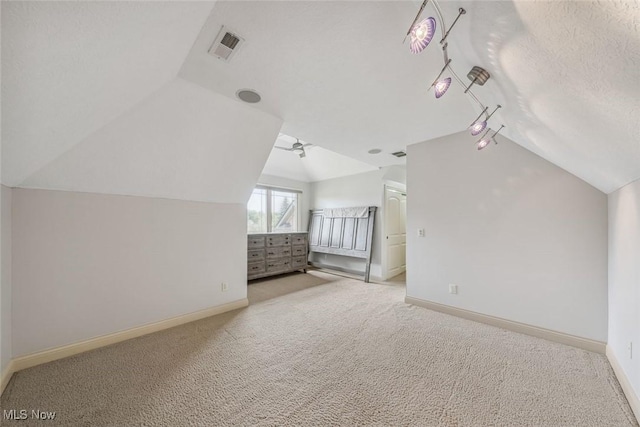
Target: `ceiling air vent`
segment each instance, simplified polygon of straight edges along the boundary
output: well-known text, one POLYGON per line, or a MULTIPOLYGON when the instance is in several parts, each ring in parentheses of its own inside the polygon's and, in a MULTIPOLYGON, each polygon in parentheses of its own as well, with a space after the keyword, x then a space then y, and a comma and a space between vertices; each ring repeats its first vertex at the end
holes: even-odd
POLYGON ((213 44, 209 50, 209 54, 226 62, 229 62, 233 55, 237 52, 244 41, 244 39, 223 26, 220 31, 213 44))
POLYGON ((396 152, 390 153, 394 156, 399 158, 404 157, 406 156, 406 152, 402 151, 398 151, 396 152))

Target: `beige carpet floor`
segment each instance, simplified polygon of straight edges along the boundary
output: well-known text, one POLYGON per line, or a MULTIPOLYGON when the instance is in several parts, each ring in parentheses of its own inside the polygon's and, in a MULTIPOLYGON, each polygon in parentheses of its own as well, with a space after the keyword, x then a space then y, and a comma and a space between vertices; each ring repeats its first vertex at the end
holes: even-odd
POLYGON ((256 282, 249 287, 250 307, 19 372, 13 378, 1 400, 2 409, 39 409, 58 413, 54 422, 3 422, 7 425, 168 426, 282 426, 369 425, 408 426, 634 426, 638 425, 604 356, 404 304, 404 286, 396 284, 371 284, 315 271, 256 282))

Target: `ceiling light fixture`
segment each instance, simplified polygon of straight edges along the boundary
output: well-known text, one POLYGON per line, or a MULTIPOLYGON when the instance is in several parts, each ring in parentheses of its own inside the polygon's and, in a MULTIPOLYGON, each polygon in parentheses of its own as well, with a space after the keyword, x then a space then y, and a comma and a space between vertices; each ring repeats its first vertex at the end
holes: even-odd
POLYGON ((487 137, 487 135, 490 131, 492 129, 487 129, 485 133, 481 139, 477 141, 477 150, 481 150, 489 145, 492 140, 497 144, 497 141, 494 140, 495 136, 506 126, 502 125, 500 125, 502 126, 489 137, 487 137))
POLYGON ((485 120, 480 120, 483 114, 486 114, 488 107, 486 107, 483 111, 469 127, 471 135, 475 136, 481 133, 486 127, 488 121, 492 116, 502 105, 497 105, 493 112, 487 116, 485 120))
POLYGON ((466 14, 466 10, 463 8, 459 8, 459 13, 449 29, 449 30, 446 31, 443 37, 440 42, 441 45, 445 43, 447 36, 448 38, 449 33, 453 28, 457 22, 461 15, 466 14))
POLYGON ((440 98, 447 91, 451 84, 452 79, 449 77, 441 79, 441 77, 451 62, 451 59, 448 59, 441 71, 436 78, 430 87, 434 87, 435 97, 440 98))
POLYGON ((432 17, 428 17, 413 26, 410 32, 410 49, 412 53, 417 54, 423 51, 429 44, 433 38, 436 28, 436 20, 432 17))
MULTIPOLYGON (((481 108, 483 112, 468 127, 474 137, 486 129, 488 120, 502 106, 498 105, 490 115, 486 115, 488 109, 475 95, 471 90, 474 85, 483 86, 491 77, 490 72, 479 66, 474 66, 466 76, 472 81, 467 86, 451 67, 451 59, 448 55, 448 45, 446 41, 451 31, 462 15, 467 14, 464 8, 458 8, 458 14, 448 30, 437 0, 431 0, 431 5, 436 13, 442 33, 441 44, 444 62, 444 66, 429 88, 433 87, 436 98, 441 98, 451 85, 454 79, 464 88, 464 93, 471 97, 481 108), (442 78, 442 76, 447 69, 450 76, 442 78), (484 114, 486 120, 480 120, 484 114)), ((411 36, 411 43, 410 50, 414 53, 418 53, 425 49, 431 40, 436 28, 436 19, 431 17, 418 22, 429 0, 424 0, 405 37, 411 36)), ((484 143, 484 137, 478 141, 479 149, 485 148, 493 137, 484 143)))
POLYGON ((467 76, 471 81, 470 85, 465 89, 464 93, 468 92, 475 83, 481 86, 485 84, 488 79, 490 78, 490 74, 483 68, 478 66, 474 66, 469 72, 467 76))

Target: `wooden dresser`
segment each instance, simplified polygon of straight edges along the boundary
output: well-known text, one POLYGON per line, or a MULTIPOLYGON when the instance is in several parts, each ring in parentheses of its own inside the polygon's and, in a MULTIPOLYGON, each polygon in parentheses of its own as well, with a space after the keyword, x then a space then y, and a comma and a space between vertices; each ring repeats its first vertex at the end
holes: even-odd
POLYGON ((308 232, 290 232, 288 233, 272 233, 248 234, 248 280, 254 279, 301 270, 306 273, 308 258, 308 232))

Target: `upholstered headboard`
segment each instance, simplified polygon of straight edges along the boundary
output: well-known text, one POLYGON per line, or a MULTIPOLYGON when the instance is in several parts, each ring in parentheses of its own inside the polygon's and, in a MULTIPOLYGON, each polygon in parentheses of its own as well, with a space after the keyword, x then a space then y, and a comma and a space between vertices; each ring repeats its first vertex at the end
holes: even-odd
POLYGON ((360 207, 320 209, 310 211, 309 230, 309 253, 324 253, 366 259, 366 264, 364 275, 364 281, 369 282, 372 243, 376 206, 360 207))

